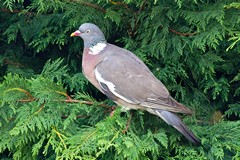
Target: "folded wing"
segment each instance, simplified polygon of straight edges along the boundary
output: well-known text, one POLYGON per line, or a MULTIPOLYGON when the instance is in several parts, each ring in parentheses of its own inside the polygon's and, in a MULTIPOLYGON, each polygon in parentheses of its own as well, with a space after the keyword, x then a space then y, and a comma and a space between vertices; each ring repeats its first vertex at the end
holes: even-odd
POLYGON ((146 107, 164 110, 173 112, 186 113, 191 114, 191 110, 176 101, 170 96, 168 91, 166 88, 151 72, 141 60, 134 56, 130 53, 126 54, 113 54, 107 57, 100 63, 96 66, 95 71, 96 78, 105 94, 110 98, 114 100, 114 99, 119 98, 129 103, 133 104, 137 104, 146 107))

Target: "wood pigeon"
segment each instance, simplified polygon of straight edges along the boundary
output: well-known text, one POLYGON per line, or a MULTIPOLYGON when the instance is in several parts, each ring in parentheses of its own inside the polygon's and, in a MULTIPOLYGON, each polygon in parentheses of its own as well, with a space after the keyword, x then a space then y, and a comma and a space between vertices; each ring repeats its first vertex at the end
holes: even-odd
POLYGON ((103 33, 96 24, 89 23, 85 23, 80 26, 78 30, 72 33, 71 36, 78 36, 82 38, 84 42, 84 48, 82 60, 82 70, 87 79, 99 90, 109 98, 119 105, 132 109, 138 109, 145 110, 163 119, 167 124, 171 125, 185 136, 187 139, 196 144, 200 144, 199 140, 186 126, 176 114, 177 113, 182 113, 191 114, 192 111, 172 98, 164 85, 158 80, 144 63, 144 62, 131 52, 123 48, 107 43, 107 42, 103 33))

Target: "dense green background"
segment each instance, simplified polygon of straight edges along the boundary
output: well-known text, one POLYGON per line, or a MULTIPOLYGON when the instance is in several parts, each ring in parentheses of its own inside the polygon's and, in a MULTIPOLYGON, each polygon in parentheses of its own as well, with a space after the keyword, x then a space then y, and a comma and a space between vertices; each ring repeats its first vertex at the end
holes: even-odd
POLYGON ((233 0, 135 0, 115 1, 93 0, 89 1, 75 0, 0 0, 0 7, 0 83, 0 159, 130 159, 188 159, 222 159, 227 160, 232 159, 239 160, 240 154, 240 14, 240 3, 233 0), (83 76, 81 69, 81 59, 83 44, 81 38, 70 38, 69 35, 85 22, 91 22, 97 24, 104 32, 108 41, 122 47, 129 49, 142 59, 152 71, 167 87, 173 97, 190 108, 196 113, 192 116, 181 115, 185 122, 202 141, 202 146, 195 146, 189 142, 177 131, 157 117, 141 111, 134 111, 128 131, 123 133, 130 116, 129 112, 122 113, 119 106, 114 113, 112 109, 115 104, 95 89, 83 76))

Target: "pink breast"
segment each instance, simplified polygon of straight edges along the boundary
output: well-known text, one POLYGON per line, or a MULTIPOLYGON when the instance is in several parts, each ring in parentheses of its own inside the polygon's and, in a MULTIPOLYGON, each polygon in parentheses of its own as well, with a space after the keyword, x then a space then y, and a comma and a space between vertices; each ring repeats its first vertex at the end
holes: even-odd
POLYGON ((100 61, 99 56, 95 55, 87 54, 89 53, 89 49, 87 48, 85 48, 83 53, 82 64, 82 69, 85 76, 94 86, 100 90, 101 90, 99 85, 97 81, 96 80, 94 72, 94 70, 96 66, 101 60, 100 61))

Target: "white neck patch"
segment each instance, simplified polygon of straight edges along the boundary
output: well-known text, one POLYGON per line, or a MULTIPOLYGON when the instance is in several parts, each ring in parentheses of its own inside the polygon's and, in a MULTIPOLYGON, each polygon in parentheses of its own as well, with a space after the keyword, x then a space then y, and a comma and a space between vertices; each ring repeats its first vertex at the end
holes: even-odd
POLYGON ((100 53, 107 45, 106 43, 97 43, 97 44, 91 47, 90 46, 90 50, 89 54, 96 55, 100 53))

